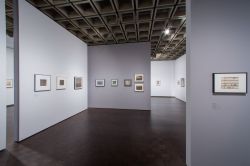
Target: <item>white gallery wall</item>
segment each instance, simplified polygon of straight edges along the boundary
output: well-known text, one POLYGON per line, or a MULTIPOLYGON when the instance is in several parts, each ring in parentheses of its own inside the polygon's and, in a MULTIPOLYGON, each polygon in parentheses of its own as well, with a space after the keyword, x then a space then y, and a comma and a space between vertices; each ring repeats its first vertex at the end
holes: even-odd
MULTIPOLYGON (((250 0, 187 0, 187 11, 188 20, 187 29, 187 58, 188 66, 187 74, 188 78, 187 113, 187 152, 188 166, 250 166, 250 134, 249 130, 250 122, 250 96, 249 92, 245 95, 213 95, 212 90, 212 73, 231 72, 245 72, 250 73, 250 44, 249 40, 250 36, 249 30, 250 24, 250 12, 249 8, 250 4, 250 0)), ((250 87, 250 82, 248 77, 248 87, 250 87)))
POLYGON ((0 1, 0 150, 3 150, 6 146, 6 86, 5 88, 6 82, 6 33, 5 6, 5 1, 0 1))
MULTIPOLYGON (((7 35, 6 38, 7 42, 6 40, 7 47, 6 52, 6 75, 7 73, 6 78, 9 79, 10 79, 14 81, 14 49, 13 44, 14 46, 13 39, 14 38, 12 38, 7 35)), ((9 106, 14 104, 14 85, 13 88, 6 88, 7 93, 6 91, 7 98, 6 105, 9 106)))
POLYGON ((87 109, 87 82, 87 45, 73 35, 55 22, 32 6, 24 0, 19 0, 19 65, 19 112, 19 140, 22 140, 82 111, 87 109), (38 74, 51 75, 51 91, 39 92, 34 92, 34 74, 38 74), (63 76, 67 78, 67 85, 66 90, 56 90, 56 76, 63 76), (83 77, 83 89, 78 90, 74 90, 74 76, 83 77))
POLYGON ((186 102, 186 55, 182 56, 176 60, 166 61, 152 61, 151 64, 151 96, 170 97, 175 97, 181 100, 186 102), (181 78, 184 78, 185 82, 185 86, 183 88, 181 85, 181 78), (160 85, 156 85, 156 81, 160 81, 160 85))
POLYGON ((174 86, 175 88, 174 79, 175 79, 174 74, 174 69, 175 61, 152 61, 151 64, 151 96, 160 96, 160 97, 164 96, 168 96, 170 97, 174 96, 174 86), (160 84, 157 84, 157 81, 160 81, 160 84))
POLYGON ((174 96, 179 99, 183 101, 186 101, 186 55, 184 55, 180 57, 176 60, 175 61, 175 66, 174 64, 175 69, 174 70, 175 75, 174 86, 175 84, 174 96), (184 78, 184 87, 179 84, 177 84, 178 80, 181 84, 181 78, 184 78))

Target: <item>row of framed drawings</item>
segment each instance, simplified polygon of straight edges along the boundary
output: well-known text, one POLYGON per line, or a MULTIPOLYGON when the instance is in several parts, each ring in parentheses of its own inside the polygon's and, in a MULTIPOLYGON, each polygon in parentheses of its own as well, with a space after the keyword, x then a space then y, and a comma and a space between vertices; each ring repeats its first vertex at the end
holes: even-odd
MULTIPOLYGON (((144 84, 142 83, 135 83, 135 91, 138 92, 144 92, 144 84)), ((95 80, 95 86, 98 87, 105 87, 105 79, 99 79, 95 80)), ((132 79, 124 79, 123 85, 125 86, 123 87, 131 87, 132 85, 132 79)), ((118 79, 111 79, 111 87, 118 87, 118 79)))
MULTIPOLYGON (((144 79, 144 75, 142 74, 135 74, 135 80, 134 78, 135 86, 135 91, 138 92, 144 92, 144 83, 143 85, 144 79)), ((105 87, 105 79, 96 79, 95 82, 95 86, 98 87, 105 87)), ((123 83, 124 87, 131 87, 132 85, 132 79, 124 79, 123 83)), ((118 87, 118 79, 111 79, 111 87, 118 87)))
MULTIPOLYGON (((51 75, 35 74, 34 77, 34 91, 36 92, 47 91, 51 91, 51 75)), ((56 90, 65 90, 67 86, 67 78, 62 76, 57 76, 56 79, 56 90)), ((82 89, 83 87, 83 82, 82 77, 76 77, 78 76, 74 77, 74 88, 75 90, 82 89)))

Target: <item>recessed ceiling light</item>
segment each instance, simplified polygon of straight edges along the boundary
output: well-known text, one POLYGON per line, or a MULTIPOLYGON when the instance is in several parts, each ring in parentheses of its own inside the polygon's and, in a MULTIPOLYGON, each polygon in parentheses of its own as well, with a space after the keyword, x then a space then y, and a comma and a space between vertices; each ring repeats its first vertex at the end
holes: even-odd
POLYGON ((170 31, 169 29, 165 29, 164 32, 165 35, 167 35, 171 32, 170 31))

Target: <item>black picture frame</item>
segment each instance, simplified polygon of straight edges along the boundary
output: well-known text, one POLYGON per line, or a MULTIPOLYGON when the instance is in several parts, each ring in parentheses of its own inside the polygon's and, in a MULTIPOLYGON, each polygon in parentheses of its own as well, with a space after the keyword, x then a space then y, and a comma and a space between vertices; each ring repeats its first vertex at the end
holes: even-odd
POLYGON ((212 93, 215 95, 246 95, 248 92, 248 73, 246 72, 223 72, 219 73, 212 73, 212 93), (226 91, 222 92, 218 92, 216 89, 216 84, 215 86, 216 80, 216 75, 236 75, 234 74, 240 75, 238 74, 243 75, 244 75, 245 79, 246 77, 245 84, 245 89, 244 87, 245 91, 243 92, 228 92, 226 91))

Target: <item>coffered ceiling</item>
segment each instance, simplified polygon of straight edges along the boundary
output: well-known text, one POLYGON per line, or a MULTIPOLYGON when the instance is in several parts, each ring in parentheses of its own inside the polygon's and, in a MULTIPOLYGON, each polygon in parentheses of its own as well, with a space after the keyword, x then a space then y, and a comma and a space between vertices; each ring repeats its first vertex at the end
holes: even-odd
MULTIPOLYGON (((89 45, 101 45, 116 44, 140 42, 151 42, 151 50, 152 60, 170 60, 175 59, 184 54, 186 50, 186 25, 185 0, 26 0, 66 29, 89 45), (170 31, 169 35, 164 34, 164 29, 169 29, 170 31)), ((6 0, 7 33, 11 36, 13 32, 12 0, 6 0)))

